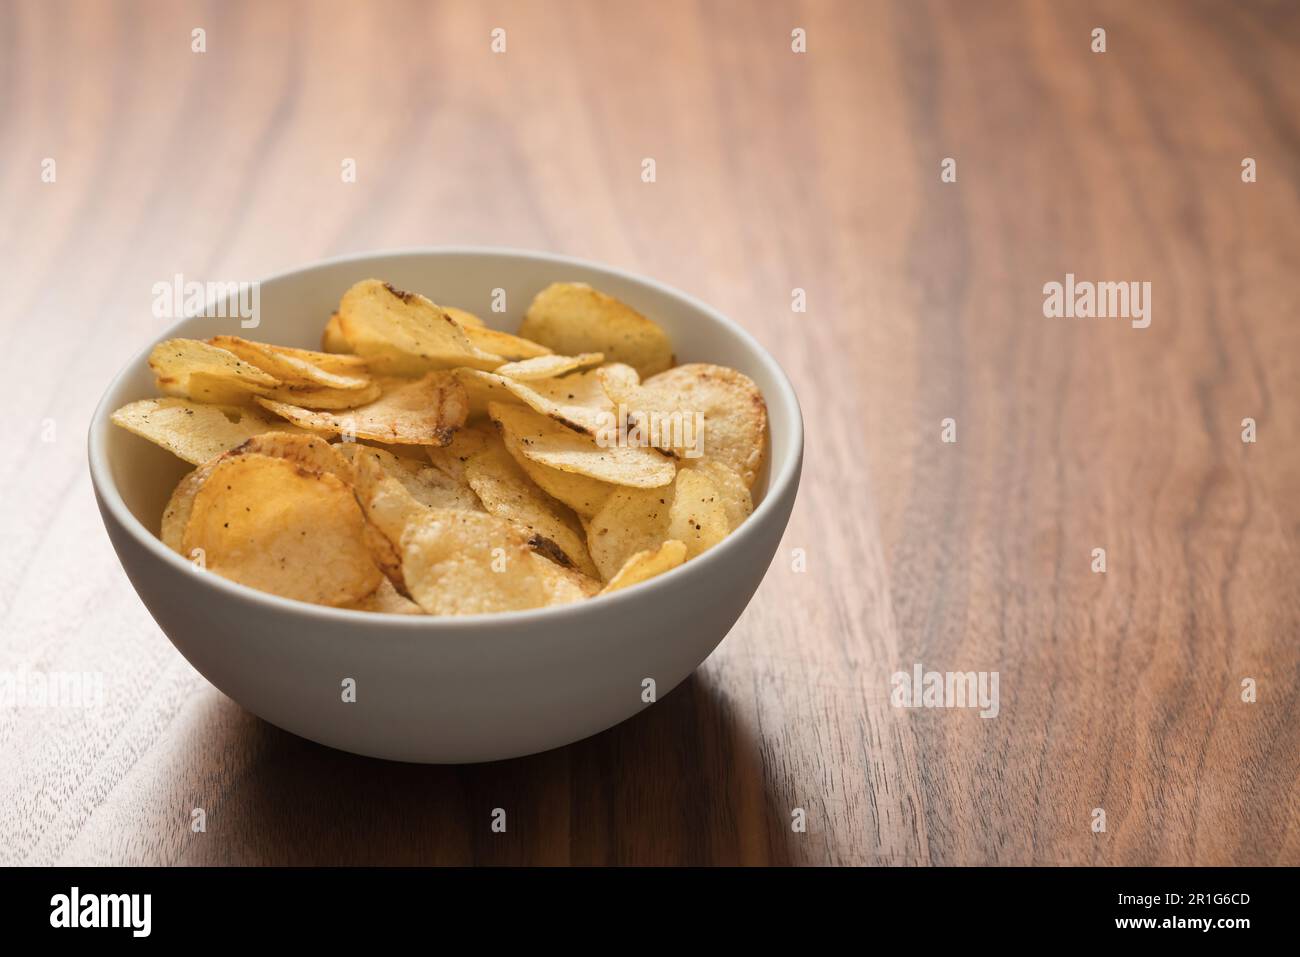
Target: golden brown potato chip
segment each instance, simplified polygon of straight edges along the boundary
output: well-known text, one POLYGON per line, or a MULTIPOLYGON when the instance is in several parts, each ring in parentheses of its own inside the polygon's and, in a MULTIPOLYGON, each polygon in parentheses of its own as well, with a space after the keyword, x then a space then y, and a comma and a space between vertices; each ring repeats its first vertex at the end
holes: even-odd
POLYGON ((585 353, 575 356, 564 356, 549 354, 507 363, 494 370, 495 374, 523 381, 553 378, 581 368, 601 364, 605 358, 601 353, 585 353))
POLYGON ((205 568, 228 579, 283 597, 329 605, 344 605, 369 595, 377 588, 382 576, 362 539, 366 522, 349 486, 333 474, 314 472, 291 461, 253 453, 224 458, 217 464, 194 498, 192 513, 182 539, 183 554, 200 548, 205 568))
POLYGON ((752 487, 766 453, 767 417, 763 397, 751 379, 734 369, 698 363, 679 366, 648 379, 639 385, 629 385, 626 379, 612 378, 605 381, 608 395, 632 421, 639 440, 674 453, 688 462, 697 459, 722 462, 740 475, 748 488, 752 487))
POLYGON ((461 367, 491 369, 503 364, 503 357, 485 352, 473 344, 462 327, 438 306, 419 294, 404 291, 377 280, 365 280, 354 285, 343 295, 338 311, 340 332, 354 352, 365 358, 373 372, 397 375, 418 375, 431 370, 461 367))
POLYGON ((582 283, 554 283, 537 294, 530 305, 520 328, 519 335, 540 343, 559 354, 574 355, 585 352, 602 352, 609 360, 625 363, 635 368, 643 378, 655 375, 673 365, 673 350, 670 340, 662 328, 627 305, 582 283))
POLYGON ((632 555, 602 589, 601 594, 617 591, 645 581, 681 565, 687 558, 687 547, 682 541, 667 540, 658 549, 642 551, 632 555))
MULTIPOLYGON (((208 340, 209 344, 226 350, 278 379, 281 384, 276 388, 253 390, 253 394, 275 401, 312 409, 342 409, 353 408, 377 400, 381 391, 379 385, 369 377, 364 360, 355 356, 344 356, 253 342, 234 336, 218 336, 208 340)), ((206 378, 204 374, 191 381, 199 381, 206 378)))
POLYGON ((417 501, 428 507, 455 509, 474 511, 484 511, 483 506, 472 489, 428 464, 391 472, 417 501))
POLYGON ((700 363, 671 370, 672 346, 661 328, 628 306, 581 283, 555 283, 536 296, 518 336, 487 327, 479 317, 369 279, 348 289, 322 334, 323 353, 221 335, 205 341, 174 339, 155 346, 149 362, 168 398, 133 404, 115 412, 114 421, 198 465, 176 485, 162 517, 161 538, 166 546, 239 583, 300 600, 386 614, 472 614, 542 607, 580 599, 623 589, 668 571, 718 543, 753 511, 750 488, 764 461, 767 436, 766 409, 753 382, 734 370, 700 363), (690 430, 703 420, 703 444, 690 430))
POLYGON ((376 450, 344 442, 353 468, 355 495, 367 519, 396 548, 408 523, 426 508, 416 500, 402 482, 388 472, 381 464, 376 450))
POLYGON ((403 573, 412 597, 427 613, 437 615, 459 615, 491 613, 542 607, 576 601, 597 593, 600 584, 544 558, 530 549, 517 526, 490 514, 431 509, 409 525, 402 538, 403 573))
POLYGON ((465 477, 465 463, 474 455, 497 443, 498 439, 494 428, 490 422, 464 426, 457 430, 449 444, 445 446, 426 446, 424 451, 432 464, 441 471, 467 488, 468 483, 465 477))
POLYGON ((270 418, 257 409, 195 403, 181 398, 144 399, 129 404, 112 413, 113 423, 166 449, 192 465, 200 465, 222 452, 237 446, 249 438, 270 431, 296 432, 297 428, 284 421, 270 418))
MULTIPOLYGON (((513 361, 539 357, 549 354, 552 351, 544 346, 524 338, 484 326, 462 326, 462 328, 470 342, 479 349, 489 354, 513 361)), ((473 366, 480 368, 489 368, 486 366, 473 366)))
POLYGON ((568 427, 594 436, 616 424, 616 407, 609 398, 608 391, 612 384, 625 389, 638 380, 634 368, 624 364, 615 363, 605 365, 593 370, 578 372, 560 378, 528 382, 511 382, 507 387, 528 406, 568 427))
POLYGON ((339 313, 335 312, 323 331, 321 344, 328 350, 336 350, 341 353, 358 355, 364 359, 374 375, 415 377, 429 370, 424 362, 406 355, 388 341, 370 332, 354 320, 350 323, 339 313))
MULTIPOLYGON (((426 454, 427 446, 392 444, 384 443, 373 440, 359 440, 359 444, 380 449, 401 459, 413 461, 422 465, 428 464, 428 459, 426 454)), ((336 445, 345 444, 341 439, 336 445)))
POLYGON ((363 541, 372 558, 383 574, 398 590, 404 592, 406 587, 402 574, 401 559, 397 544, 381 531, 367 515, 363 537, 363 541))
POLYGON ((668 537, 667 532, 675 490, 675 486, 652 489, 618 488, 605 502, 587 524, 587 540, 589 553, 603 580, 609 581, 637 552, 657 550, 668 537))
POLYGON ((695 557, 725 538, 734 529, 732 513, 738 525, 743 517, 734 497, 719 490, 709 472, 691 468, 679 469, 674 485, 650 489, 621 488, 610 496, 586 526, 589 552, 602 577, 608 580, 637 552, 657 549, 665 540, 682 541, 687 549, 687 560, 695 557))
POLYGON ((345 481, 351 482, 352 468, 347 459, 340 454, 337 446, 332 445, 319 436, 303 433, 292 434, 272 432, 250 438, 232 451, 230 455, 258 454, 284 459, 314 471, 331 473, 345 481))
POLYGON ((469 407, 468 418, 472 420, 479 419, 487 415, 487 407, 490 402, 518 402, 522 401, 506 386, 509 380, 493 373, 469 369, 459 369, 454 373, 466 392, 469 407))
POLYGON ((427 507, 482 511, 483 507, 473 492, 468 486, 423 460, 396 456, 388 451, 370 446, 344 442, 335 447, 342 456, 355 465, 359 456, 367 457, 380 467, 384 473, 398 481, 416 502, 427 507))
POLYGON ((545 557, 565 567, 573 567, 590 576, 595 576, 597 571, 588 554, 581 527, 566 507, 550 498, 528 478, 505 449, 499 445, 487 449, 470 458, 465 467, 466 479, 488 512, 522 527, 528 535, 528 544, 545 557))
POLYGON ((208 344, 224 349, 279 380, 284 388, 314 387, 335 390, 364 390, 371 384, 363 359, 255 342, 235 336, 219 335, 207 340, 208 344))
POLYGON ((362 357, 349 354, 333 354, 333 353, 279 346, 277 349, 281 352, 309 362, 324 372, 344 378, 355 378, 369 380, 370 376, 368 365, 362 357))
POLYGON ((173 491, 163 513, 160 537, 167 546, 187 558, 193 558, 183 550, 182 539, 192 511, 194 497, 218 463, 236 455, 256 454, 285 459, 314 471, 329 472, 348 482, 351 476, 351 466, 337 454, 333 447, 318 437, 304 433, 289 425, 290 432, 270 431, 250 437, 237 446, 210 459, 182 478, 173 491))
POLYGON ((353 352, 352 346, 345 337, 337 311, 330 317, 322 333, 321 344, 324 351, 329 354, 345 354, 353 352))
POLYGON ((596 436, 616 427, 616 408, 608 393, 611 387, 625 393, 637 380, 635 370, 623 364, 612 364, 558 378, 529 381, 521 381, 490 373, 462 370, 457 373, 467 390, 473 412, 486 411, 487 403, 520 401, 540 413, 573 430, 596 436))
POLYGON ((371 594, 357 601, 341 606, 352 610, 365 611, 389 614, 420 615, 424 614, 420 606, 403 596, 386 577, 371 594))
POLYGON ((734 531, 753 511, 753 503, 751 494, 740 475, 729 466, 717 461, 699 460, 688 461, 686 467, 704 474, 710 479, 718 493, 719 499, 725 511, 729 528, 734 531))
MULTIPOLYGON (((374 477, 359 478, 356 488, 357 497, 369 521, 392 543, 398 542, 407 525, 424 510, 394 477, 383 474, 381 469, 374 477)), ((360 466, 361 470, 369 471, 367 466, 360 466)), ((364 475, 366 471, 359 471, 359 476, 364 475)))
POLYGON ((270 400, 316 410, 331 410, 350 409, 371 403, 380 397, 382 389, 379 381, 370 381, 362 389, 334 389, 323 387, 299 386, 286 386, 272 390, 260 397, 270 400))
POLYGON ((172 395, 182 395, 204 403, 255 408, 254 398, 260 394, 269 395, 270 391, 263 391, 258 388, 251 388, 245 384, 232 381, 224 377, 204 372, 195 372, 189 376, 185 389, 159 390, 172 395))
POLYGON ((216 466, 222 459, 218 456, 185 475, 175 487, 164 510, 161 521, 160 538, 166 546, 189 560, 195 557, 186 553, 183 546, 183 536, 192 513, 194 498, 198 491, 216 466))
POLYGON ((722 495, 708 475, 703 472, 691 469, 682 469, 674 486, 674 495, 669 511, 669 522, 665 533, 667 539, 681 541, 685 544, 688 560, 697 556, 725 538, 732 529, 722 495))
POLYGON ((394 383, 377 400, 354 409, 339 412, 315 411, 259 397, 257 401, 265 408, 307 429, 395 444, 446 445, 451 441, 455 430, 464 424, 468 410, 468 401, 463 387, 452 372, 432 372, 417 381, 394 383))
POLYGON ((200 401, 223 404, 237 404, 246 400, 248 395, 265 394, 281 384, 280 380, 226 350, 198 340, 184 339, 170 339, 156 345, 149 356, 149 365, 155 374, 158 388, 167 395, 185 397, 200 401))
POLYGON ((473 313, 466 310, 450 306, 442 306, 443 311, 452 317, 457 323, 463 327, 482 327, 485 325, 482 319, 473 313))
POLYGON ((502 430, 516 440, 523 455, 530 460, 560 471, 582 475, 610 484, 653 489, 671 483, 676 475, 676 464, 654 449, 615 445, 603 447, 588 435, 576 432, 527 407, 490 403, 489 414, 502 430))
POLYGON ((351 464, 355 496, 375 534, 366 536, 373 557, 385 573, 401 590, 406 591, 398 549, 405 527, 432 506, 481 511, 482 507, 472 490, 427 464, 395 456, 383 450, 364 445, 344 442, 336 446, 340 455, 351 464))
POLYGON ((618 487, 579 474, 564 472, 532 461, 525 456, 517 437, 503 432, 503 438, 506 449, 535 484, 550 496, 570 507, 581 519, 590 519, 618 487))

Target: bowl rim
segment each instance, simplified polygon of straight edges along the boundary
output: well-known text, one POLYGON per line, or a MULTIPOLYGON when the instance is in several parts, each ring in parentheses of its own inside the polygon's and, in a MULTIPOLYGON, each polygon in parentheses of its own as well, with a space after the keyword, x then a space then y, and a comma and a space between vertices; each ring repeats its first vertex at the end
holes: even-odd
MULTIPOLYGON (((644 285, 711 318, 741 340, 766 368, 777 387, 780 401, 788 408, 792 432, 791 453, 778 472, 769 471, 768 487, 761 502, 733 533, 703 554, 649 580, 609 594, 598 594, 582 601, 541 608, 458 616, 400 615, 324 606, 264 592, 214 574, 197 576, 203 584, 243 600, 285 613, 315 615, 326 619, 404 629, 449 630, 526 624, 581 613, 595 603, 599 609, 614 609, 618 604, 648 599, 657 590, 664 590, 684 574, 699 575, 745 546, 761 522, 771 515, 792 485, 796 484, 801 470, 804 441, 802 413, 794 388, 781 365, 749 332, 729 317, 693 296, 657 280, 618 267, 566 255, 511 247, 450 245, 399 248, 346 254, 307 263, 260 280, 264 284, 326 267, 380 258, 460 255, 526 259, 606 273, 630 283, 644 285)), ((156 557, 180 571, 195 573, 194 565, 168 547, 136 518, 122 499, 108 463, 106 445, 111 413, 108 400, 158 343, 172 337, 192 317, 182 317, 130 359, 110 380, 95 408, 88 431, 88 461, 93 488, 106 509, 133 539, 156 557)))

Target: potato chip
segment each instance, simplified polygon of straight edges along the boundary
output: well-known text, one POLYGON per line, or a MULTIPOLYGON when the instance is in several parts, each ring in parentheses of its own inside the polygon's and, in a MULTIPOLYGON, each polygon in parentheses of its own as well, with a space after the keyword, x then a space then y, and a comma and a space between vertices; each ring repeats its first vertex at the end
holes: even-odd
POLYGON ((428 446, 423 449, 429 460, 435 467, 467 488, 468 483, 465 477, 465 463, 474 455, 497 443, 496 429, 489 423, 463 426, 457 430, 449 444, 445 446, 428 446))
POLYGON ((371 384, 363 359, 356 357, 341 357, 324 353, 254 342, 236 336, 220 335, 207 340, 208 344, 224 349, 279 380, 284 388, 313 387, 337 390, 364 390, 371 384))
POLYGON ((200 401, 223 404, 238 404, 251 394, 265 394, 281 384, 280 380, 226 350, 198 340, 184 339, 171 339, 160 343, 152 350, 148 362, 155 375, 158 388, 167 395, 185 397, 200 401))
POLYGON ((326 354, 345 354, 353 352, 352 347, 344 334, 338 313, 334 312, 330 317, 322 333, 321 344, 326 354))
POLYGON ((536 485, 553 498, 568 506, 582 519, 590 519, 618 487, 579 474, 564 472, 532 461, 524 455, 518 438, 504 431, 502 436, 506 448, 516 462, 536 485))
POLYGON ((541 585, 547 600, 547 605, 566 604, 592 597, 599 593, 601 582, 578 571, 563 567, 541 556, 534 550, 532 556, 534 567, 541 580, 541 585))
POLYGON ((707 471, 684 467, 677 472, 676 481, 670 486, 649 489, 619 488, 590 520, 586 526, 589 552, 602 577, 608 580, 637 552, 657 549, 664 541, 677 540, 685 544, 688 561, 724 539, 733 529, 732 514, 741 522, 741 510, 732 495, 723 494, 707 471))
POLYGON ((551 350, 544 346, 524 338, 484 326, 470 326, 462 326, 463 331, 471 343, 480 350, 505 360, 524 360, 550 354, 551 350))
POLYGON ((458 481, 425 461, 397 456, 382 449, 354 443, 340 443, 336 448, 343 457, 355 464, 360 456, 368 457, 389 476, 398 481, 417 503, 429 507, 482 511, 483 507, 468 485, 458 481))
POLYGON ((483 320, 475 314, 460 308, 448 306, 442 306, 443 311, 452 317, 457 323, 463 327, 483 327, 485 324, 483 320))
POLYGON ((590 576, 595 576, 597 571, 588 554, 581 527, 566 507, 550 498, 528 478, 505 449, 499 445, 487 449, 470 458, 465 467, 466 479, 488 512, 518 525, 527 531, 529 545, 537 552, 565 567, 573 567, 590 576))
POLYGON ((697 556, 715 545, 727 536, 732 529, 722 495, 708 475, 694 469, 683 469, 677 474, 666 533, 668 539, 682 541, 686 547, 688 560, 697 556))
POLYGON ((379 381, 370 381, 362 389, 335 389, 324 387, 298 386, 285 386, 272 390, 260 397, 270 400, 315 410, 335 410, 355 408, 375 401, 383 393, 379 381))
POLYGON ((729 528, 733 530, 741 524, 753 511, 753 500, 749 489, 736 471, 722 462, 703 460, 687 460, 684 467, 706 474, 717 491, 727 518, 729 528))
MULTIPOLYGON (((386 470, 379 461, 378 451, 349 443, 345 444, 353 469, 353 484, 355 496, 369 522, 396 548, 407 525, 425 509, 411 494, 402 482, 386 470)), ((382 554, 383 548, 375 547, 376 552, 382 554)))
POLYGON ((675 463, 654 449, 616 445, 603 447, 593 438, 560 425, 553 420, 526 407, 490 403, 489 414, 502 430, 514 437, 523 455, 530 460, 560 471, 577 474, 611 484, 644 488, 658 487, 672 483, 676 473, 675 463))
POLYGON ((416 381, 395 383, 376 400, 360 407, 340 412, 316 411, 259 397, 257 401, 265 408, 307 429, 397 444, 446 445, 451 441, 455 430, 464 424, 468 410, 468 401, 463 387, 452 372, 433 372, 416 381))
POLYGON ((129 404, 112 413, 113 423, 166 449, 190 464, 199 465, 254 436, 271 431, 298 431, 296 427, 284 421, 271 418, 254 408, 223 406, 196 403, 182 398, 143 399, 129 404))
POLYGON ((589 553, 603 580, 609 581, 633 555, 643 551, 655 551, 668 537, 667 532, 675 490, 675 486, 652 489, 619 488, 611 495, 587 524, 587 541, 589 553))
POLYGON ((347 604, 369 595, 377 588, 382 577, 362 539, 366 522, 349 486, 334 474, 314 472, 285 459, 252 453, 221 459, 194 497, 192 513, 181 541, 184 554, 201 548, 206 569, 247 586, 289 598, 329 605, 347 604))
POLYGON ((754 383, 737 371, 703 363, 672 369, 672 346, 661 328, 623 303, 579 283, 555 283, 536 295, 518 336, 490 328, 479 317, 369 279, 349 288, 322 333, 323 352, 261 343, 234 336, 168 340, 155 347, 149 361, 167 398, 132 403, 115 412, 113 421, 197 465, 175 487, 162 516, 160 538, 167 547, 238 583, 291 598, 382 614, 474 614, 546 607, 624 589, 669 571, 719 543, 754 510, 750 489, 764 461, 767 436, 766 407, 754 383))
POLYGON ((531 550, 516 525, 489 514, 431 509, 408 527, 402 538, 402 569, 412 597, 428 614, 443 615, 485 614, 569 603, 595 594, 600 584, 546 559, 531 550))
POLYGON ((160 538, 167 547, 188 559, 193 557, 186 553, 183 546, 183 536, 192 513, 194 498, 214 468, 222 459, 218 457, 200 466, 183 477, 173 491, 164 509, 161 521, 160 538))
POLYGON ((287 460, 295 464, 314 471, 331 473, 346 481, 351 481, 352 467, 345 457, 340 454, 337 447, 332 445, 319 436, 302 433, 289 434, 272 432, 250 438, 232 451, 231 455, 259 454, 287 460))
POLYGON ((679 366, 648 379, 639 385, 631 385, 623 378, 609 378, 605 389, 633 423, 639 439, 676 454, 688 461, 695 459, 723 462, 740 475, 748 488, 753 485, 766 453, 767 416, 763 397, 751 379, 732 368, 697 363, 679 366))
POLYGON ((194 497, 218 463, 236 455, 257 454, 284 459, 315 471, 332 473, 344 480, 351 480, 351 466, 335 452, 334 448, 318 437, 300 432, 293 426, 287 426, 292 432, 271 431, 250 437, 236 447, 212 458, 182 478, 173 491, 162 516, 160 537, 168 547, 188 558, 182 547, 182 539, 192 511, 194 497))
POLYGON ((600 353, 584 353, 576 356, 564 356, 549 354, 507 363, 494 370, 495 374, 523 381, 553 378, 587 366, 598 365, 603 362, 604 356, 600 353))
POLYGON ((641 551, 631 556, 602 589, 601 594, 620 590, 650 579, 682 564, 687 558, 687 547, 683 542, 675 540, 667 540, 658 549, 641 551))
MULTIPOLYGON (((571 508, 581 518, 590 518, 615 490, 614 486, 574 473, 567 473, 529 460, 523 453, 518 434, 503 428, 501 434, 504 445, 519 466, 538 487, 548 495, 571 508)), ((537 414, 521 406, 520 409, 532 415, 537 414)))
POLYGON ((338 311, 340 332, 355 353, 366 358, 372 371, 395 375, 417 375, 431 370, 458 367, 492 369, 504 363, 502 357, 485 352, 473 344, 462 327, 438 306, 419 294, 404 291, 377 280, 365 280, 354 285, 343 295, 338 311))
POLYGON ((341 317, 339 323, 340 335, 348 351, 364 357, 369 367, 375 375, 396 376, 411 378, 417 377, 435 367, 435 363, 406 354, 388 342, 345 325, 341 317))
POLYGON ((612 387, 624 393, 637 382, 635 370, 626 365, 612 364, 558 378, 529 381, 520 381, 491 373, 461 370, 457 373, 469 393, 472 412, 486 411, 487 403, 520 401, 542 414, 571 429, 595 436, 616 426, 616 410, 607 390, 612 387))
POLYGON ((420 606, 404 596, 398 591, 391 581, 385 578, 371 594, 357 601, 340 606, 347 609, 390 614, 419 615, 425 614, 420 606))
POLYGON ((509 389, 528 406, 569 428, 595 436, 612 427, 616 421, 616 408, 607 393, 611 383, 624 390, 636 382, 636 372, 629 366, 616 363, 554 379, 520 382, 504 379, 509 389))
POLYGON ((480 511, 485 510, 473 490, 428 464, 389 472, 399 480, 416 501, 427 507, 480 511))
POLYGON ((275 348, 283 353, 309 362, 323 372, 345 378, 370 379, 370 372, 364 357, 348 354, 339 354, 280 346, 275 348))
POLYGON ((629 364, 643 377, 655 375, 673 365, 673 350, 670 340, 662 328, 627 305, 582 283, 553 283, 537 294, 528 309, 518 334, 548 347, 558 354, 575 355, 586 352, 602 352, 609 360, 629 364))
POLYGON ((509 380, 493 373, 469 369, 459 369, 454 373, 466 392, 468 403, 468 418, 472 420, 481 418, 487 415, 487 407, 490 402, 522 402, 508 387, 509 380))
MULTIPOLYGON (((380 449, 401 459, 412 461, 424 465, 429 464, 426 452, 429 447, 417 445, 390 444, 371 440, 359 440, 357 444, 361 444, 368 447, 380 449)), ((342 439, 336 445, 341 446, 346 444, 342 439)))
POLYGON ((405 590, 398 547, 406 526, 433 506, 482 512, 482 507, 473 491, 430 465, 399 457, 380 449, 354 443, 339 443, 338 454, 349 462, 352 469, 354 493, 366 516, 368 525, 376 531, 366 539, 372 555, 383 571, 400 589, 405 590))

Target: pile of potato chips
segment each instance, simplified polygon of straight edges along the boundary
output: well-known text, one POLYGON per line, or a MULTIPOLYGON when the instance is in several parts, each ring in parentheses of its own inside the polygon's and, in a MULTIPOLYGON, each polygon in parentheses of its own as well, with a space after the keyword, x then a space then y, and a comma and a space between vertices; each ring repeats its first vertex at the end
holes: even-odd
POLYGON ((277 595, 337 607, 400 614, 460 615, 498 612, 562 604, 634 585, 686 562, 721 541, 752 512, 751 488, 764 461, 767 438, 766 406, 754 382, 734 370, 709 364, 674 365, 672 344, 660 327, 625 304, 582 283, 554 283, 535 296, 516 336, 489 328, 477 317, 373 279, 349 288, 324 329, 321 352, 264 344, 232 336, 162 341, 148 360, 165 397, 134 402, 114 412, 113 421, 197 466, 178 483, 162 516, 161 538, 170 548, 222 577, 277 595))

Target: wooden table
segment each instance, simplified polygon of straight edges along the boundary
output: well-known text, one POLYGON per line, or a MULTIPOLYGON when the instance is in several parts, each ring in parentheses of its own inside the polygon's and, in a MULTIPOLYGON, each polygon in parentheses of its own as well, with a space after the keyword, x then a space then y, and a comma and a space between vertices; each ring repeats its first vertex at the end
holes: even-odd
POLYGON ((628 863, 1125 864, 1300 863, 1300 323, 1300 10, 1281 4, 760 3, 124 4, 85 2, 0 6, 0 252, 6 454, 1 458, 0 669, 102 673, 107 689, 99 709, 0 709, 0 863, 628 863), (688 683, 624 726, 562 750, 490 766, 418 767, 361 759, 305 742, 253 718, 204 682, 161 635, 119 570, 91 499, 83 445, 90 412, 112 374, 161 328, 151 313, 152 286, 173 276, 250 279, 347 251, 449 243, 541 248, 611 262, 686 289, 741 321, 783 361, 801 395, 809 434, 802 490, 785 542, 756 599, 722 646, 688 683), (1151 283, 1149 327, 1124 318, 1045 318, 1043 285, 1075 280, 1151 283), (1000 712, 892 706, 893 674, 997 671, 1000 712), (510 808, 509 833, 490 832, 491 808, 510 808), (190 832, 191 808, 207 810, 207 833, 190 832), (506 53, 491 52, 492 28, 506 28, 506 53), (791 52, 794 29, 806 30, 807 53, 791 52))

